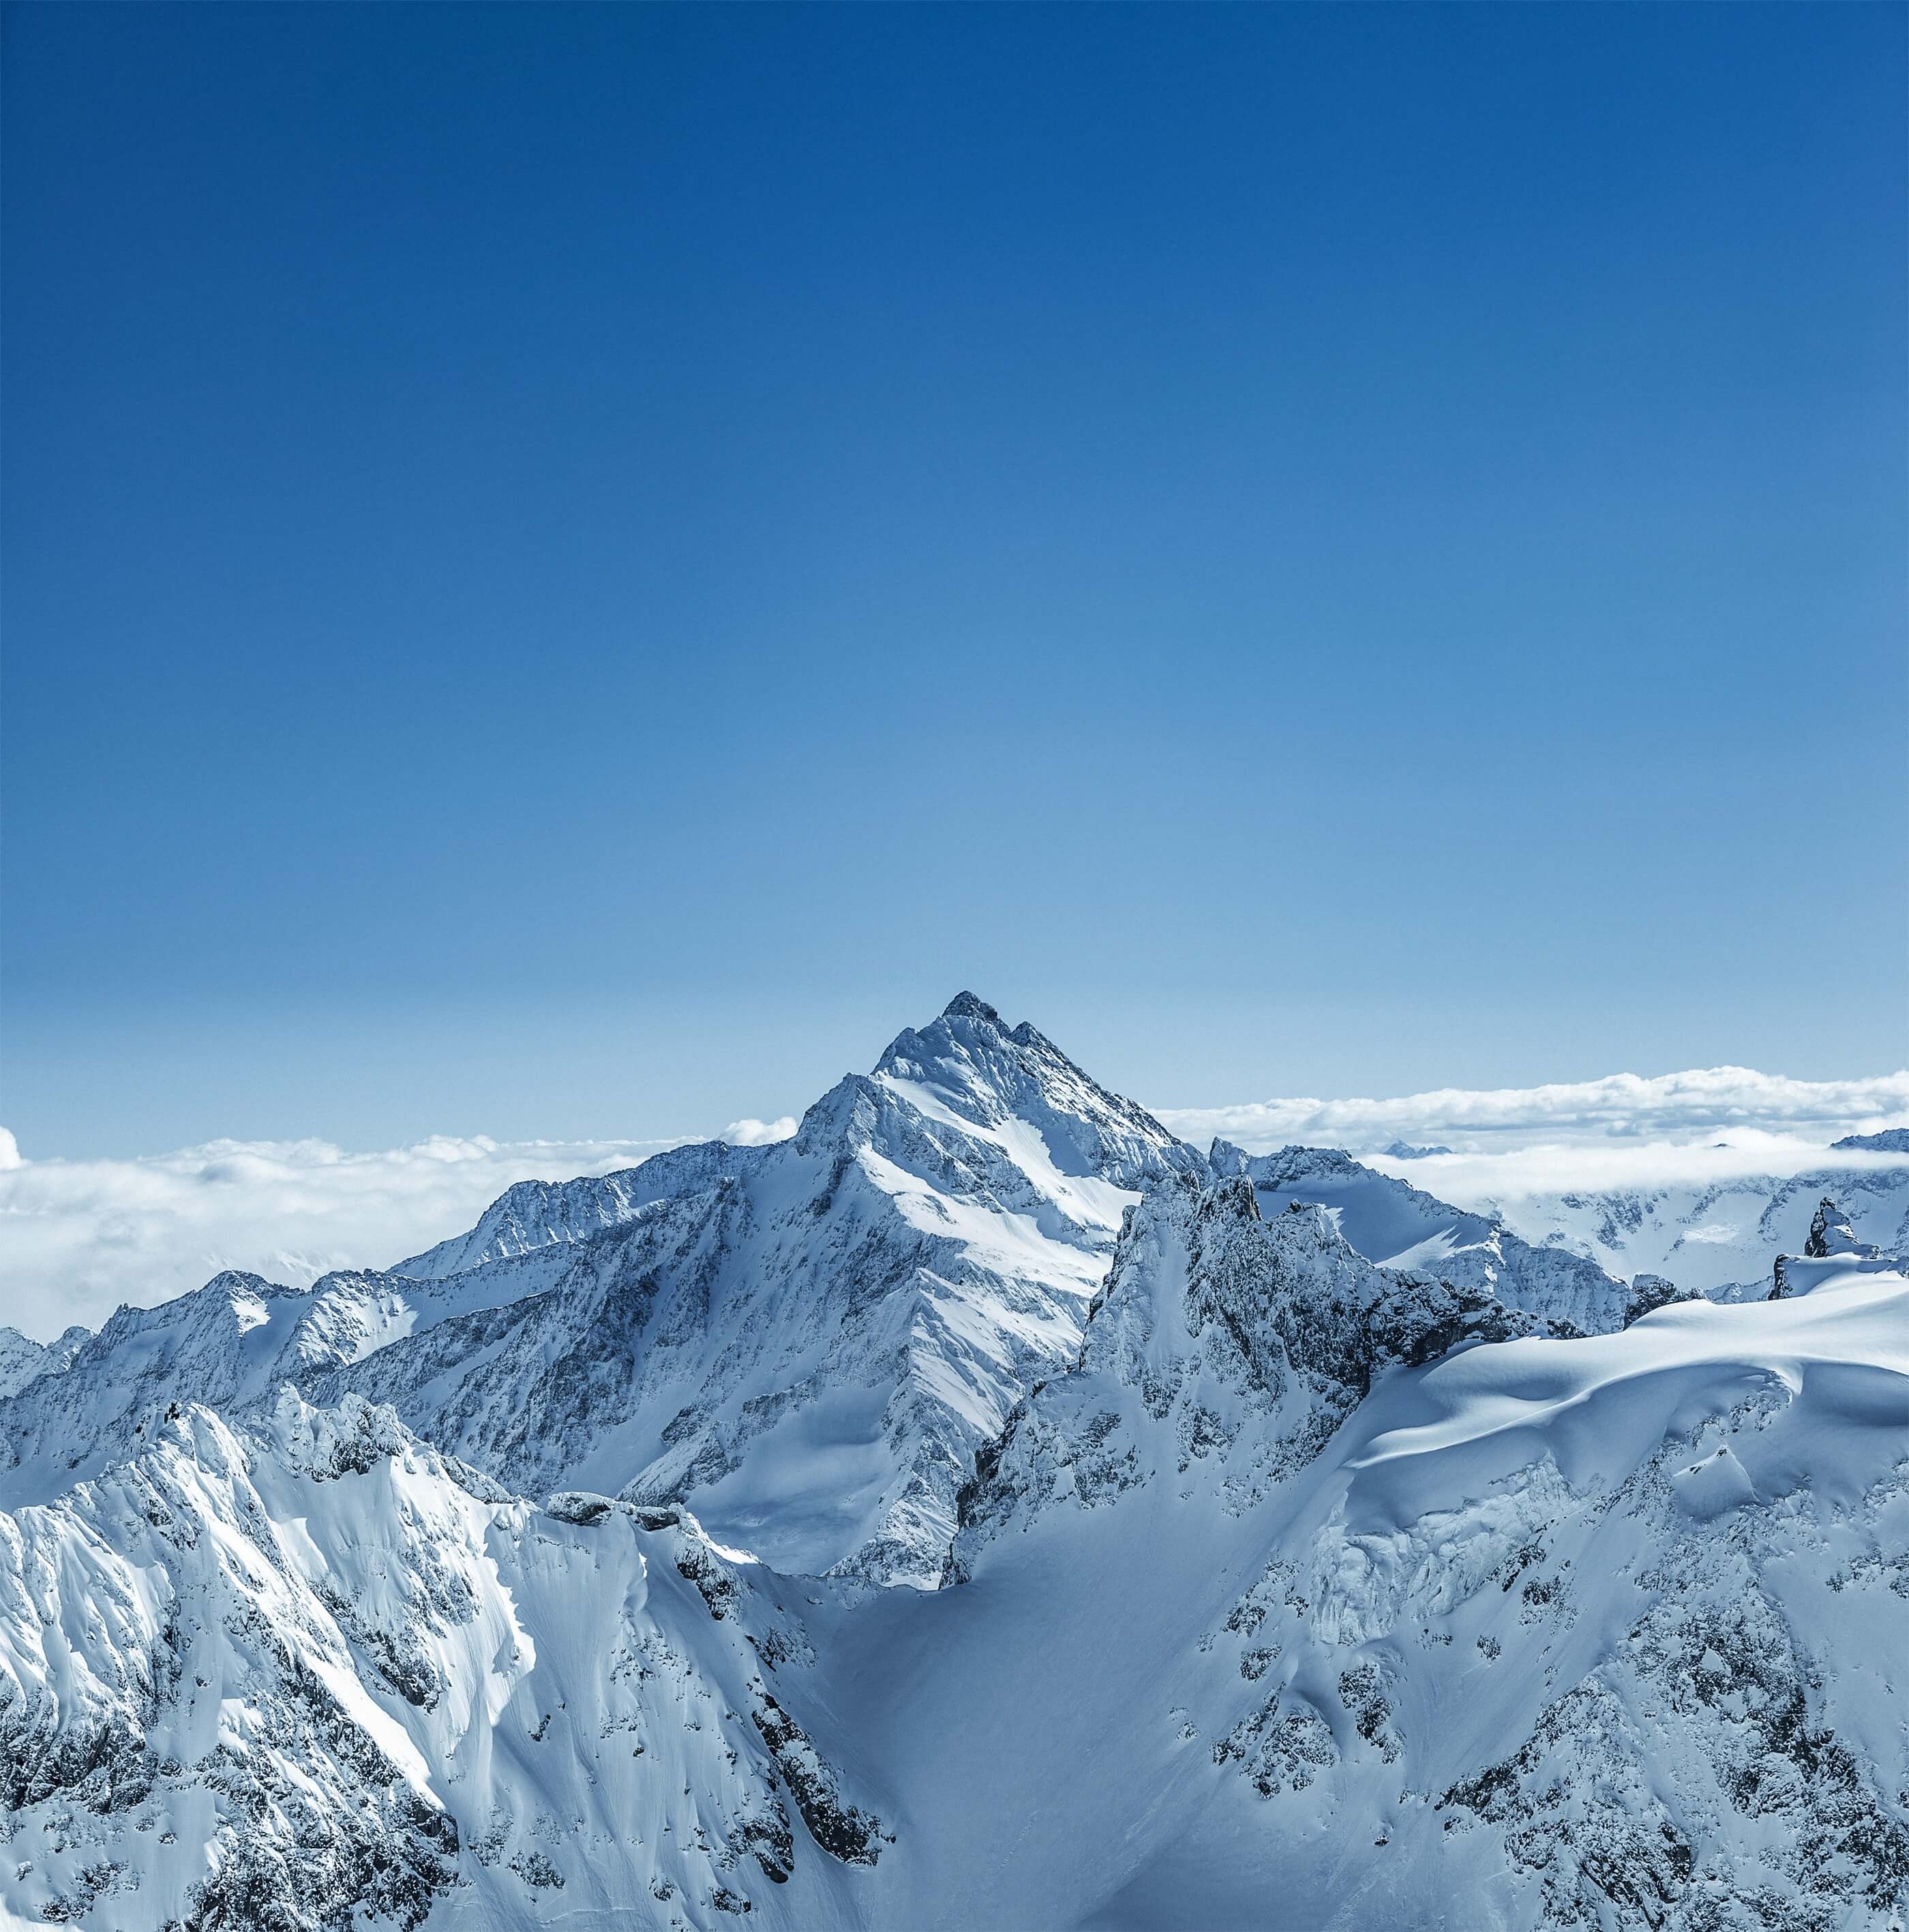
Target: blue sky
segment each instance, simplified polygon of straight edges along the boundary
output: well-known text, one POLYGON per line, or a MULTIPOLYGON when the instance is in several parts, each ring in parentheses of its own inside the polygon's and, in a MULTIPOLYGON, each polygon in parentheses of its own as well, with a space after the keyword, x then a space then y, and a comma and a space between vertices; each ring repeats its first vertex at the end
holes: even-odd
POLYGON ((1879 1072, 1906 1060, 1904 14, 1895 8, 113 8, 38 6, 6 14, 4 1119, 29 1155, 127 1154, 227 1135, 645 1136, 793 1111, 965 985, 1044 1028, 1108 1081, 1163 1106, 1574 1078, 1733 1062, 1817 1079, 1879 1072))

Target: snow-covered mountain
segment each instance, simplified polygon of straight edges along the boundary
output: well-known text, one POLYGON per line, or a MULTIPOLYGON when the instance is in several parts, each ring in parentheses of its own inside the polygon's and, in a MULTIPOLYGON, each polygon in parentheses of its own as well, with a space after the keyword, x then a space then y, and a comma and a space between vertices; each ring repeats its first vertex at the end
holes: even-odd
POLYGON ((1895 1127, 1873 1132, 1853 1134, 1841 1137, 1831 1143, 1831 1151, 1861 1151, 1909 1154, 1909 1127, 1895 1127))
POLYGON ((69 1330, 53 1344, 41 1344, 12 1327, 0 1327, 0 1400, 11 1394, 41 1375, 64 1368, 74 1349, 88 1338, 85 1330, 69 1330))
POLYGON ((1340 1927, 1895 1927, 1909 1910, 1909 1289, 1900 1268, 1829 1255, 1791 1298, 1729 1307, 1685 1301, 1598 1339, 1485 1342, 1412 1365, 1444 1338, 1413 1298, 1380 1300, 1388 1340, 1369 1392, 1325 1439, 1364 1352, 1357 1321, 1313 1322, 1321 1306, 1348 1310, 1346 1258, 1304 1215, 1263 1225, 1237 1184, 1196 1196, 1160 1190, 1130 1222, 1077 1372, 1044 1386, 1017 1417, 965 1503, 954 1562, 965 1584, 925 1609, 941 1634, 909 1649, 911 1681, 875 1678, 887 1749, 923 1726, 940 1736, 935 1774, 959 1790, 984 1762, 1002 1767, 991 1796, 1009 1816, 1055 1792, 1040 1853, 1021 1838, 985 1868, 948 1857, 933 1875, 951 1900, 944 1922, 1340 1927))
POLYGON ((554 1248, 506 1258, 442 1282, 367 1272, 332 1274, 302 1292, 235 1271, 221 1274, 201 1288, 149 1310, 122 1306, 96 1334, 71 1330, 32 1366, 10 1398, 0 1399, 0 1506, 46 1501, 137 1448, 140 1424, 176 1402, 198 1402, 235 1414, 272 1400, 281 1384, 307 1382, 474 1306, 491 1306, 549 1286, 565 1254, 554 1248))
POLYGON ((1145 1181, 1199 1168, 1199 1158, 1134 1105, 1100 1088, 1041 1035, 963 994, 929 1027, 902 1034, 868 1076, 849 1076, 810 1109, 793 1139, 767 1147, 685 1146, 605 1178, 512 1188, 468 1234, 387 1271, 329 1276, 301 1292, 233 1274, 155 1310, 122 1310, 60 1374, 22 1388, 0 1422, 0 1501, 39 1501, 131 1449, 140 1420, 172 1400, 242 1411, 288 1381, 325 1401, 354 1389, 395 1407, 410 1426, 497 1478, 539 1492, 576 1484, 649 1501, 687 1498, 720 1537, 790 1570, 930 1583, 941 1573, 959 1484, 1031 1381, 1071 1360, 1125 1208, 1145 1181))
POLYGON ((1029 1384, 1070 1360, 1125 1208, 1145 1181, 1199 1166, 1199 1158, 1139 1108, 1099 1088, 1039 1034, 964 994, 929 1028, 903 1033, 867 1076, 849 1076, 809 1110, 793 1138, 766 1147, 680 1148, 628 1174, 538 1195, 513 1190, 465 1245, 419 1258, 431 1270, 488 1255, 563 1257, 551 1286, 423 1327, 311 1384, 324 1397, 353 1388, 395 1407, 411 1426, 495 1475, 535 1486, 579 1484, 648 1502, 685 1498, 717 1536, 786 1570, 930 1584, 941 1574, 960 1483, 1029 1384))
POLYGON ((239 1430, 197 1405, 155 1422, 138 1456, 46 1506, 0 1519, 0 1775, 13 1844, 0 1882, 8 1922, 227 1928, 443 1922, 702 1925, 752 1910, 771 1924, 855 1922, 850 1871, 873 1866, 893 1838, 851 1799, 804 1725, 810 1652, 773 1579, 725 1558, 688 1516, 567 1495, 539 1510, 409 1436, 392 1414, 355 1398, 316 1411, 287 1388, 272 1409, 239 1430))
POLYGON ((44 1371, 46 1347, 11 1327, 0 1328, 0 1397, 10 1394, 44 1371))
POLYGON ((1537 1246, 1517 1235, 1500 1218, 1456 1210, 1402 1180, 1380 1173, 1338 1150, 1295 1147, 1255 1157, 1220 1139, 1209 1150, 1209 1163, 1215 1174, 1243 1174, 1250 1178, 1264 1213, 1274 1214, 1299 1202, 1322 1205, 1350 1244, 1366 1258, 1388 1267, 1425 1271, 1484 1288, 1515 1306, 1572 1323, 1588 1334, 1622 1326, 1630 1296, 1624 1285, 1595 1260, 1559 1246, 1537 1246))
POLYGON ((772 1925, 850 1928, 1884 1928, 1909 1919, 1909 1294, 1883 1192, 1785 1198, 1760 1282, 1714 1305, 1648 1244, 1582 1253, 1326 1150, 1197 1151, 967 994, 819 1100, 786 1142, 681 1148, 603 1178, 512 1188, 468 1234, 400 1264, 288 1289, 240 1274, 54 1344, 0 1346, 0 1922, 147 1928, 772 1925))
POLYGON ((1613 1275, 1658 1274, 1718 1299, 1736 1299, 1764 1292, 1777 1254, 1801 1252, 1814 1209, 1825 1195, 1834 1198, 1863 1238, 1892 1250, 1909 1249, 1909 1158, 1886 1146, 1847 1150, 1850 1157, 1786 1175, 1739 1174, 1709 1181, 1676 1180, 1613 1190, 1565 1190, 1506 1195, 1486 1209, 1534 1246, 1580 1256, 1613 1275))

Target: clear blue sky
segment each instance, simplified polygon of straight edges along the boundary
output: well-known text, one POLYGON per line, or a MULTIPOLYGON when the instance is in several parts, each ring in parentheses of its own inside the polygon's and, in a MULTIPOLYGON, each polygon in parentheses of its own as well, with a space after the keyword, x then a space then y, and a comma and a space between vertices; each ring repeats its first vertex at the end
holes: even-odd
POLYGON ((1814 1078, 1879 1071, 1909 1057, 1909 635, 1905 630, 1904 11, 1894 6, 646 8, 16 7, 5 32, 5 1121, 29 1154, 136 1152, 217 1136, 665 1133, 793 1109, 968 984, 1157 1104, 1527 1082, 1735 1061, 1814 1078))

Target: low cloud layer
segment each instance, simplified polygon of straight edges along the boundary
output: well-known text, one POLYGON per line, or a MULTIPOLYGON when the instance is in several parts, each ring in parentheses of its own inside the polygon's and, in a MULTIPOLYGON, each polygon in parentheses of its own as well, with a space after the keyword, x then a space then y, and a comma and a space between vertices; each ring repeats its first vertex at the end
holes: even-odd
POLYGON ((749 1117, 730 1123, 718 1137, 733 1145, 749 1147, 772 1144, 793 1137, 800 1125, 795 1117, 788 1114, 770 1123, 749 1117))
MULTIPOLYGON (((327 1142, 223 1142, 138 1160, 79 1161, 26 1159, 0 1129, 0 1321, 47 1340, 75 1322, 95 1328, 122 1302, 148 1305, 195 1288, 224 1268, 242 1268, 296 1286, 337 1267, 386 1265, 466 1228, 505 1187, 523 1178, 562 1179, 630 1166, 674 1142, 520 1142, 440 1138, 381 1153, 348 1154, 327 1142)), ((1376 1162, 1444 1198, 1467 1206, 1571 1187, 1593 1190, 1739 1172, 1795 1173, 1822 1162, 1830 1139, 1909 1121, 1909 1071, 1861 1081, 1812 1083, 1728 1068, 1513 1090, 1448 1090, 1390 1100, 1277 1099, 1226 1108, 1156 1109, 1172 1130, 1202 1146, 1216 1133, 1258 1151, 1296 1142, 1373 1156, 1395 1141, 1454 1150, 1430 1160, 1376 1162)), ((740 1145, 786 1138, 796 1121, 732 1121, 721 1136, 740 1145)), ((1837 1164, 1862 1164, 1885 1157, 1838 1156, 1837 1164)))
POLYGON ((198 1286, 224 1268, 241 1268, 297 1287, 335 1268, 386 1265, 467 1228, 499 1193, 517 1180, 605 1172, 636 1164, 671 1142, 499 1143, 488 1138, 434 1138, 411 1148, 351 1154, 326 1142, 217 1142, 154 1157, 83 1161, 22 1160, 11 1136, 0 1130, 0 1321, 44 1340, 76 1322, 95 1329, 122 1302, 147 1306, 198 1286))
POLYGON ((1735 1066, 1643 1077, 1623 1073, 1591 1082, 1499 1090, 1445 1089, 1392 1099, 1281 1099, 1217 1108, 1156 1109, 1160 1119, 1180 1136, 1200 1144, 1217 1135, 1259 1152, 1294 1143, 1377 1152, 1397 1140, 1479 1154, 1546 1143, 1683 1140, 1751 1133, 1804 1136, 1822 1145, 1835 1137, 1909 1121, 1909 1070, 1869 1078, 1835 1082, 1805 1082, 1735 1066))
POLYGON ((1752 1175, 1788 1178, 1824 1169, 1903 1165, 1904 1156, 1827 1151, 1835 1138, 1909 1123, 1909 1071, 1859 1080, 1811 1082, 1730 1066, 1646 1078, 1631 1075, 1522 1089, 1444 1090, 1391 1099, 1279 1100, 1218 1108, 1155 1110, 1174 1131, 1202 1146, 1216 1134, 1259 1153, 1291 1144, 1341 1148, 1460 1208, 1502 1213, 1528 1238, 1541 1240, 1552 1224, 1550 1204, 1563 1193, 1724 1185, 1752 1175), (1442 1150, 1431 1157, 1393 1159, 1383 1150, 1396 1144, 1442 1150))
MULTIPOLYGON (((1808 1174, 1902 1168, 1909 1156, 1868 1152, 1829 1152, 1822 1137, 1739 1129, 1722 1141, 1582 1138, 1409 1160, 1367 1154, 1368 1163, 1457 1207, 1502 1214, 1517 1232, 1538 1241, 1557 1223, 1553 1206, 1561 1196, 1723 1187, 1751 1177, 1787 1179, 1808 1174)), ((1686 1240, 1726 1238, 1730 1230, 1712 1235, 1698 1231, 1685 1234, 1686 1240)))

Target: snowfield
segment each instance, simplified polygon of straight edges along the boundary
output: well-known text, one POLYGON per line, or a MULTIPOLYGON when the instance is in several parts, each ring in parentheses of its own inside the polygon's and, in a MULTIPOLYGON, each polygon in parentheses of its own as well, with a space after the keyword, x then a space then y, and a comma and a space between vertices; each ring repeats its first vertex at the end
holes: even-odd
POLYGON ((110 1928, 1884 1928, 1909 1921, 1909 1296, 1888 1190, 1772 1203, 1717 1270, 1676 1273, 1717 1205, 1661 1195, 1615 1244, 1439 1200, 1436 1156, 1412 1157, 1411 1180, 1326 1150, 1198 1152, 1089 1078, 1041 1036, 965 994, 770 1144, 678 1148, 622 1174, 512 1188, 467 1234, 393 1268, 289 1289, 239 1275, 53 1346, 0 1349, 0 1918, 110 1928))
POLYGON ((1776 1253, 1799 1252, 1818 1201, 1830 1196, 1863 1238, 1898 1251, 1909 1248, 1909 1151, 1885 1135, 1865 1138, 1880 1147, 1844 1142, 1826 1150, 1784 1144, 1567 1151, 1384 1163, 1417 1184, 1502 1222, 1525 1242, 1586 1258, 1613 1275, 1659 1274, 1719 1299, 1763 1294, 1776 1253), (1560 1185, 1556 1170, 1575 1165, 1574 1180, 1560 1185))

